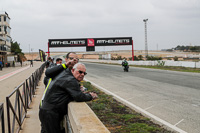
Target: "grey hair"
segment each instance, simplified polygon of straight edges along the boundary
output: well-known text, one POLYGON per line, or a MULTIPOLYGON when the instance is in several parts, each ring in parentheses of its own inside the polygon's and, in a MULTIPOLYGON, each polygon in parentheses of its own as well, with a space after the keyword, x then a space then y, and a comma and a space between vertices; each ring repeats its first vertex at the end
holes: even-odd
POLYGON ((78 62, 80 63, 76 63, 73 67, 73 69, 75 69, 80 65, 84 66, 86 70, 86 66, 82 63, 78 62))

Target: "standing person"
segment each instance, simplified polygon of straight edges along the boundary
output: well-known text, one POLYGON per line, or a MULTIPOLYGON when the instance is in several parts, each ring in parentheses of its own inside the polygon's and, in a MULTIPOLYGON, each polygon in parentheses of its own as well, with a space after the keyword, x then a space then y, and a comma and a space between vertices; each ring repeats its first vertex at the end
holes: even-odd
POLYGON ((55 66, 63 64, 62 63, 62 59, 61 58, 57 58, 56 61, 56 63, 52 63, 50 64, 50 68, 54 67, 55 66))
POLYGON ((60 123, 65 115, 67 114, 67 106, 69 102, 74 101, 80 102, 89 101, 93 99, 97 98, 97 94, 92 92, 88 93, 82 93, 79 86, 79 82, 83 80, 84 76, 87 74, 85 65, 81 63, 76 63, 71 71, 68 67, 68 69, 66 69, 56 76, 49 87, 44 98, 42 106, 40 108, 39 112, 39 116, 41 123, 43 130, 44 128, 45 133, 60 133, 64 132, 60 130, 60 123))
POLYGON ((20 60, 21 68, 22 66, 22 60, 20 60))
POLYGON ((62 59, 61 58, 57 58, 56 61, 56 65, 61 65, 62 63, 62 59))
POLYGON ((2 61, 0 59, 0 69, 2 72, 3 65, 2 61))
POLYGON ((47 69, 50 65, 50 63, 51 57, 48 57, 46 63, 45 61, 46 67, 47 69))
POLYGON ((33 68, 33 60, 31 60, 30 63, 30 68, 32 66, 33 68))
POLYGON ((15 61, 13 61, 13 67, 15 67, 15 61))

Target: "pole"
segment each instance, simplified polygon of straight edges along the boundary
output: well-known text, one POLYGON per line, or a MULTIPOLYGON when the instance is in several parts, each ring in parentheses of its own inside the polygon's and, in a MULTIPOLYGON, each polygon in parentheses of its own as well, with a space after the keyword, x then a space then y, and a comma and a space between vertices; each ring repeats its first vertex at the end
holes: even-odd
POLYGON ((148 51, 147 38, 147 23, 148 19, 144 19, 143 22, 144 20, 145 28, 145 54, 147 58, 148 55, 148 51))
POLYGON ((133 43, 133 39, 132 41, 132 61, 134 61, 134 52, 133 43))
POLYGON ((48 44, 48 57, 50 57, 49 45, 49 41, 48 44))

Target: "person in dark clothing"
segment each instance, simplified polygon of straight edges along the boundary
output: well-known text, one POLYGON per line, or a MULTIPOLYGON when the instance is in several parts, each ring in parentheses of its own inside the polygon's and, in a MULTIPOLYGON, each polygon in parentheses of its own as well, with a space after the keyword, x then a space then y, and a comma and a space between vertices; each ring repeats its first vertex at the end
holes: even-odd
POLYGON ((45 63, 46 68, 47 68, 51 65, 50 64, 51 57, 48 57, 46 62, 45 63))
POLYGON ((30 68, 32 66, 33 68, 33 60, 31 60, 30 63, 30 68))
POLYGON ((45 72, 46 77, 44 79, 44 83, 46 87, 48 83, 48 81, 49 78, 53 78, 57 75, 64 70, 68 68, 72 69, 73 66, 77 63, 78 63, 79 60, 75 52, 70 52, 66 55, 65 62, 67 63, 60 65, 55 65, 57 66, 47 68, 45 72))
POLYGON ((62 63, 62 59, 61 58, 57 58, 56 61, 56 65, 61 65, 62 63))
POLYGON ((81 63, 77 63, 73 68, 72 70, 68 68, 63 71, 54 78, 48 88, 39 111, 39 117, 43 128, 45 132, 46 133, 60 133, 62 132, 60 128, 60 123, 65 115, 67 114, 67 106, 69 102, 74 101, 80 102, 93 100, 93 99, 97 98, 97 94, 92 92, 88 93, 83 93, 80 89, 79 82, 83 80, 84 76, 87 74, 86 71, 85 65, 81 63))
POLYGON ((3 65, 2 61, 0 59, 0 69, 2 72, 3 65))
POLYGON ((22 66, 22 60, 20 60, 21 68, 22 66))
POLYGON ((56 63, 50 63, 50 68, 54 67, 55 66, 63 64, 62 63, 62 59, 61 58, 57 58, 56 61, 56 63))
MULTIPOLYGON (((54 63, 51 63, 51 64, 48 69, 62 64, 62 59, 61 58, 57 58, 56 61, 55 65, 54 63)), ((45 76, 43 82, 45 85, 45 89, 47 85, 49 80, 49 77, 45 76)))
POLYGON ((13 67, 15 67, 15 61, 13 61, 13 67))

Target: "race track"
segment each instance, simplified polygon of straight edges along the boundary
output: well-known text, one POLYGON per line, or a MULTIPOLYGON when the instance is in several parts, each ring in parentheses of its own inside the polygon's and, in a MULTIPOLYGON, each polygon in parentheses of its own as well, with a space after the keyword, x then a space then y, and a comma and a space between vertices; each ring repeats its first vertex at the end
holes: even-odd
POLYGON ((130 72, 123 72, 122 67, 118 65, 112 65, 92 63, 88 63, 84 62, 87 68, 88 75, 84 77, 92 82, 93 82, 117 95, 126 100, 156 116, 181 129, 187 132, 194 133, 199 133, 200 131, 200 74, 194 73, 177 72, 173 71, 160 70, 140 68, 130 67, 130 72))

